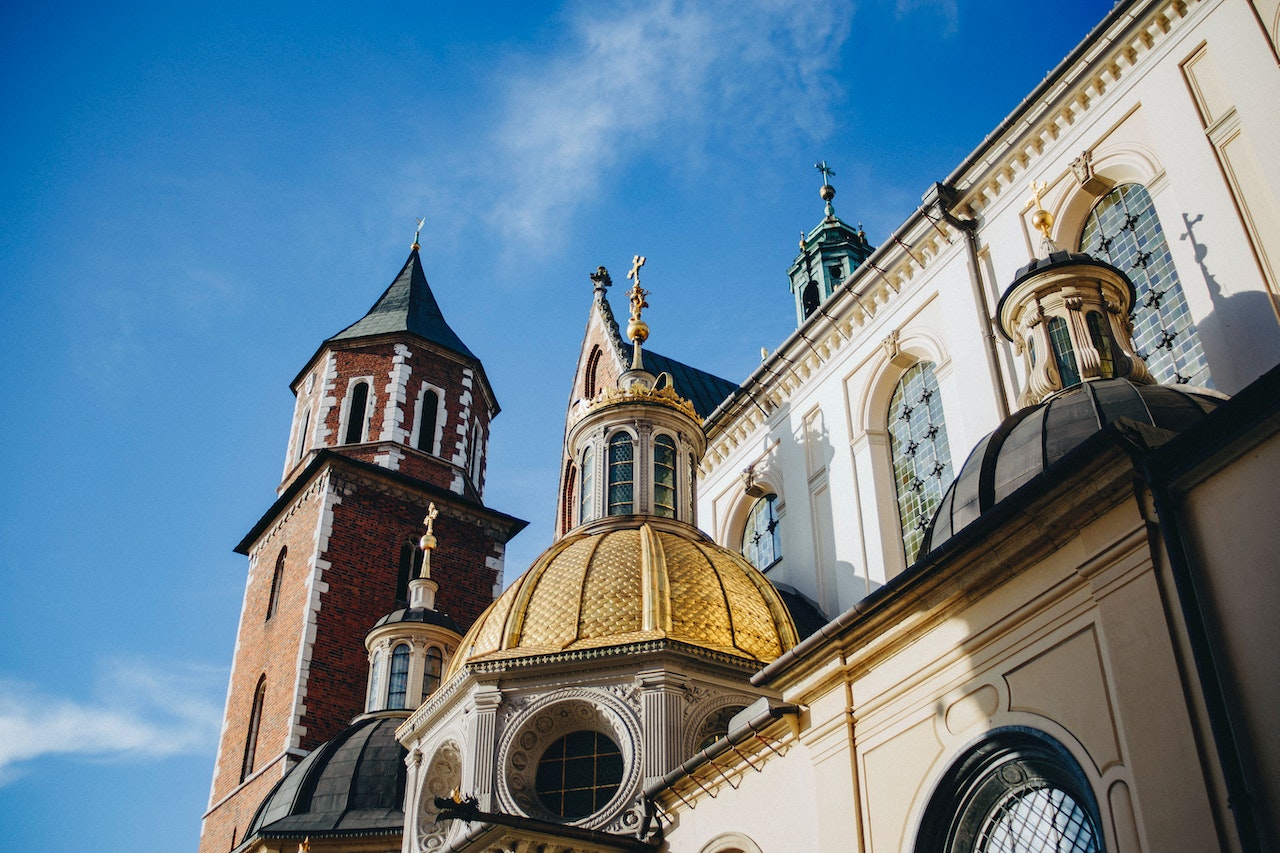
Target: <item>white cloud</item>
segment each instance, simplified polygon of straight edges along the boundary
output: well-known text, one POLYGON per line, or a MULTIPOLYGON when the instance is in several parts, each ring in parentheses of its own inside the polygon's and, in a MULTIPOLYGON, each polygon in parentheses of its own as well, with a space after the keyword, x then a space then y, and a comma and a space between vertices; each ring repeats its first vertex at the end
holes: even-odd
POLYGON ((507 78, 504 113, 498 122, 495 156, 501 161, 502 198, 493 200, 499 226, 528 245, 542 241, 564 226, 576 203, 594 196, 602 181, 644 155, 699 169, 713 166, 716 148, 733 145, 736 153, 764 153, 782 141, 822 139, 834 124, 829 109, 838 89, 833 72, 841 47, 850 32, 851 2, 668 2, 652 4, 584 4, 566 20, 566 50, 551 59, 529 60, 528 67, 500 69, 507 78))
POLYGON ((212 751, 218 737, 222 712, 220 694, 226 675, 224 668, 175 665, 162 670, 149 663, 114 662, 105 669, 96 698, 69 698, 49 696, 31 685, 11 680, 0 680, 0 786, 13 780, 23 763, 58 754, 89 758, 158 757, 212 751))

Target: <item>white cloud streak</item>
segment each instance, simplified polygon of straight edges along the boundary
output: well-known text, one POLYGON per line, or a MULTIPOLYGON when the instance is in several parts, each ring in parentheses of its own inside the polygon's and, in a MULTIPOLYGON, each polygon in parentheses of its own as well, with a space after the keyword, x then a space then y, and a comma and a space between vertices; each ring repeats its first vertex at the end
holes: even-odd
POLYGON ((177 666, 162 670, 150 664, 115 662, 108 666, 96 699, 71 699, 50 696, 25 683, 0 679, 0 785, 7 784, 19 776, 24 764, 54 755, 72 755, 82 758, 151 758, 212 751, 219 733, 222 711, 220 692, 226 677, 225 669, 211 667, 177 666))
POLYGON ((697 169, 713 164, 716 148, 733 146, 736 152, 762 155, 781 142, 822 139, 834 124, 829 109, 839 90, 833 72, 842 45, 848 37, 853 6, 850 2, 667 2, 652 4, 584 4, 567 18, 566 50, 549 60, 531 61, 526 69, 506 69, 506 99, 495 142, 504 182, 497 224, 511 237, 531 244, 547 239, 566 222, 578 202, 594 197, 601 182, 642 156, 667 158, 697 169))

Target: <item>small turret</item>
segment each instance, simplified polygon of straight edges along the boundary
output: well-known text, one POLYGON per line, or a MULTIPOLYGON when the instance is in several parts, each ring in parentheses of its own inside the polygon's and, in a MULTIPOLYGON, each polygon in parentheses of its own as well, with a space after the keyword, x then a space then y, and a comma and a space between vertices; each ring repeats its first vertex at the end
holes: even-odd
POLYGON ((867 240, 860 224, 855 230, 835 216, 833 203, 836 192, 828 178, 836 173, 824 161, 814 165, 822 173, 823 181, 819 194, 824 203, 824 218, 818 226, 807 234, 802 231, 799 245, 800 252, 789 270, 790 288, 795 299, 798 325, 802 325, 843 283, 874 250, 867 240))

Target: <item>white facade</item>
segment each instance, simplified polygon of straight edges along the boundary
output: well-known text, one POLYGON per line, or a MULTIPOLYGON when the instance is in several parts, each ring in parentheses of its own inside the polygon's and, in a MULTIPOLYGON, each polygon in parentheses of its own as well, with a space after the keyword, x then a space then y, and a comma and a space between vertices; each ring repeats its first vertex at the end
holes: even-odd
POLYGON ((985 324, 1014 273, 1042 249, 1032 222, 1031 182, 1045 183, 1041 203, 1053 216, 1052 240, 1061 250, 1078 250, 1086 219, 1098 200, 1120 184, 1141 183, 1152 199, 1216 389, 1231 395, 1280 360, 1280 324, 1276 308, 1280 267, 1280 99, 1275 45, 1280 24, 1275 4, 1208 1, 1124 3, 944 183, 942 193, 927 187, 920 208, 782 345, 708 422, 708 450, 701 469, 699 523, 722 545, 737 548, 754 494, 777 493, 783 556, 768 576, 812 597, 827 615, 839 614, 906 566, 894 485, 888 428, 890 395, 907 368, 931 361, 941 394, 953 473, 970 449, 1013 409, 1026 378, 1014 346, 985 324), (962 222, 976 224, 972 251, 962 222))

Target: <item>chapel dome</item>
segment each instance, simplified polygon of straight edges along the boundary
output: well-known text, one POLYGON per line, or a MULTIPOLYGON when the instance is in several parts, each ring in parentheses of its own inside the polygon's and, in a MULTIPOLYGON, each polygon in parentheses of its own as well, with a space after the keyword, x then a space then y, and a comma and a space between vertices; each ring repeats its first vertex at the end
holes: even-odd
POLYGON ((1139 384, 1123 378, 1091 380, 1050 397, 1044 402, 1012 414, 996 430, 978 442, 942 498, 924 538, 920 553, 924 554, 943 543, 1028 482, 1049 471, 1070 452, 1120 417, 1178 434, 1192 426, 1227 399, 1216 392, 1182 386, 1139 384))
POLYGON ((311 752, 282 778, 260 806, 243 838, 249 840, 260 833, 267 836, 305 837, 391 834, 404 830, 405 749, 395 738, 395 729, 405 720, 405 712, 363 717, 311 752))
POLYGON ((743 556, 719 546, 690 525, 649 517, 621 526, 616 518, 585 526, 559 539, 489 607, 466 634, 449 668, 450 677, 468 663, 608 647, 655 640, 670 640, 767 664, 797 643, 796 629, 780 594, 743 556))

